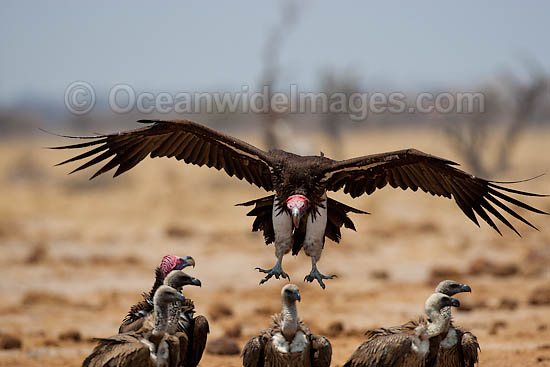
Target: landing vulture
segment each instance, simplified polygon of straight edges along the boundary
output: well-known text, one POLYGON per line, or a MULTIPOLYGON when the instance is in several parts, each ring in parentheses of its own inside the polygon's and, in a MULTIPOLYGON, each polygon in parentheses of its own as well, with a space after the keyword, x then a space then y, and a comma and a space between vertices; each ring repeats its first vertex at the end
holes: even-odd
POLYGON ((180 257, 173 255, 165 255, 162 259, 160 265, 155 270, 155 280, 150 292, 142 294, 143 300, 132 306, 130 310, 123 320, 119 328, 119 333, 138 330, 142 325, 144 320, 153 310, 153 297, 156 291, 163 283, 167 275, 174 270, 181 270, 189 266, 195 266, 195 262, 193 258, 189 256, 180 257))
POLYGON ((500 234, 500 231, 489 214, 518 234, 514 227, 498 209, 531 227, 536 228, 510 206, 512 205, 540 214, 546 213, 508 195, 543 196, 510 188, 502 185, 507 183, 485 180, 459 170, 454 162, 410 149, 360 157, 339 161, 322 156, 301 156, 280 150, 264 151, 245 142, 188 120, 140 120, 146 127, 113 134, 82 137, 68 137, 86 140, 75 144, 56 147, 53 149, 70 149, 83 148, 87 151, 59 163, 64 164, 91 158, 70 173, 103 163, 92 178, 117 167, 114 177, 134 167, 146 157, 172 157, 199 166, 213 167, 268 191, 275 191, 274 195, 245 203, 256 207, 247 215, 256 217, 252 230, 262 230, 267 244, 274 242, 277 261, 272 269, 257 269, 266 274, 264 281, 272 278, 289 278, 282 268, 282 257, 290 251, 295 255, 303 248, 306 255, 311 257, 312 269, 305 281, 317 280, 324 289, 323 280, 333 278, 319 273, 316 264, 320 258, 326 237, 339 242, 341 225, 354 230, 353 222, 348 218, 347 213, 365 213, 327 198, 326 191, 342 191, 354 198, 365 194, 369 195, 389 185, 394 188, 421 190, 430 194, 453 199, 466 216, 479 226, 476 214, 500 234))
POLYGON ((259 336, 251 338, 244 348, 242 353, 243 367, 330 367, 332 348, 328 339, 322 336, 311 334, 310 329, 298 318, 296 302, 301 300, 298 287, 292 284, 287 284, 281 291, 283 307, 281 313, 272 316, 273 326, 262 331, 259 336))
POLYGON ((360 345, 343 367, 394 367, 398 366, 409 367, 435 367, 435 360, 428 364, 429 357, 432 347, 431 339, 447 332, 450 326, 450 314, 440 311, 446 307, 459 307, 459 301, 441 293, 434 293, 426 300, 425 307, 429 320, 413 328, 394 327, 371 330, 366 333, 367 340, 360 345))
POLYGON ((174 316, 169 314, 169 306, 172 302, 184 301, 185 297, 173 288, 163 285, 158 288, 154 296, 154 315, 150 315, 141 328, 137 331, 119 334, 108 338, 97 339, 98 343, 90 355, 83 362, 83 367, 177 367, 179 362, 179 341, 177 337, 167 333, 169 318, 174 316))

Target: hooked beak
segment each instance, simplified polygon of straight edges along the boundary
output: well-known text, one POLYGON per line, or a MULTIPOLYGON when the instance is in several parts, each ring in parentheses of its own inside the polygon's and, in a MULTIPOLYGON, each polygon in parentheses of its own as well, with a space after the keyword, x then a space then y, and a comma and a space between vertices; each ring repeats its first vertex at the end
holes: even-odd
POLYGON ((458 307, 460 306, 460 302, 456 299, 454 298, 450 298, 450 302, 449 306, 454 307, 458 307))
POLYGON ((192 278, 191 285, 197 286, 201 287, 202 285, 200 280, 196 278, 192 278))
POLYGON ((301 297, 299 292, 297 290, 295 293, 295 299, 299 302, 301 301, 301 297))
POLYGON ((472 292, 471 287, 465 284, 461 284, 461 291, 463 292, 467 292, 471 293, 472 292))
POLYGON ((186 299, 184 295, 178 292, 176 296, 179 301, 186 301, 186 299))
POLYGON ((183 256, 185 257, 180 257, 182 258, 184 262, 183 263, 183 267, 182 269, 189 266, 193 266, 194 269, 195 265, 195 260, 190 256, 183 256))
POLYGON ((297 208, 293 208, 291 212, 293 223, 295 228, 299 228, 299 226, 301 219, 301 214, 299 209, 297 208))

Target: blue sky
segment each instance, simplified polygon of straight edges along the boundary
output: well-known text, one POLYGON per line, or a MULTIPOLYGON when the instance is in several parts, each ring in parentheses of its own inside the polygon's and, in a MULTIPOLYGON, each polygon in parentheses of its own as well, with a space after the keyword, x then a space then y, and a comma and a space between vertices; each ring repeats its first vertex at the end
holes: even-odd
MULTIPOLYGON (((257 85, 262 68, 262 50, 268 30, 280 20, 280 3, 275 1, 131 1, 19 1, 2 1, 0 17, 0 104, 11 104, 32 95, 62 100, 65 87, 74 80, 85 80, 101 91, 121 82, 129 83, 138 89, 168 90, 237 89, 242 85, 257 85)), ((283 83, 294 83, 313 90, 317 84, 320 69, 350 69, 364 81, 384 82, 396 89, 416 88, 424 86, 469 85, 489 80, 504 69, 524 73, 523 57, 535 58, 546 70, 550 70, 550 49, 548 45, 550 2, 536 1, 465 1, 431 2, 426 1, 394 2, 349 1, 327 2, 301 1, 297 27, 289 31, 282 50, 283 83)))

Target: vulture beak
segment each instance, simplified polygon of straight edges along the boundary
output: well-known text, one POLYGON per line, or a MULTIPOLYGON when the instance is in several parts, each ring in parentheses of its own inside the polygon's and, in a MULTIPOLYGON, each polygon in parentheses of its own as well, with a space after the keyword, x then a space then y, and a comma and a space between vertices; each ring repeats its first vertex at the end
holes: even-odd
POLYGON ((292 220, 295 228, 299 228, 300 223, 302 218, 306 212, 309 206, 309 199, 302 195, 293 195, 288 197, 286 201, 286 205, 289 210, 291 214, 292 220))
POLYGON ((301 297, 299 291, 295 291, 294 293, 295 297, 295 299, 299 302, 301 301, 301 297))
POLYGON ((299 209, 297 208, 293 208, 291 212, 293 223, 295 228, 299 228, 299 226, 301 219, 301 214, 299 209))
POLYGON ((460 302, 457 299, 453 298, 449 298, 447 306, 455 307, 459 307, 460 306, 460 302))
POLYGON ((193 266, 194 269, 195 265, 195 260, 190 256, 185 256, 180 258, 183 260, 183 267, 182 269, 189 266, 193 266))
POLYGON ((196 278, 192 278, 190 285, 198 286, 201 287, 202 285, 200 280, 196 278))
POLYGON ((175 296, 176 296, 177 300, 182 301, 186 301, 186 299, 184 295, 178 292, 175 296))
POLYGON ((471 293, 472 292, 471 287, 465 284, 461 284, 461 286, 460 287, 462 292, 467 292, 471 293))

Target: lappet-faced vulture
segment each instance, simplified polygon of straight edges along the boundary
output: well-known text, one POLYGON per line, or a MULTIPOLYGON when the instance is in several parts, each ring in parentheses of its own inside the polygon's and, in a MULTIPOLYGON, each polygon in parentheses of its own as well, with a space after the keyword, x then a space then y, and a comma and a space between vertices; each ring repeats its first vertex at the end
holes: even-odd
POLYGON ((146 157, 172 157, 194 165, 212 167, 269 191, 275 191, 274 195, 243 203, 256 206, 248 215, 256 217, 252 230, 263 230, 266 243, 274 242, 277 261, 272 269, 257 269, 266 274, 264 281, 272 278, 289 278, 282 268, 282 257, 291 251, 295 255, 303 248, 306 255, 311 257, 312 267, 305 281, 317 281, 324 288, 323 280, 333 278, 319 272, 316 264, 320 258, 326 237, 339 242, 341 225, 354 230, 354 225, 346 213, 364 213, 327 197, 327 191, 342 191, 354 198, 387 187, 425 191, 429 194, 453 199, 466 216, 478 226, 478 216, 500 234, 499 229, 489 214, 519 234, 512 224, 501 211, 534 228, 532 224, 514 209, 511 205, 540 214, 547 214, 509 195, 544 196, 503 186, 513 182, 497 182, 480 178, 456 168, 457 163, 412 149, 408 149, 341 160, 333 160, 323 156, 302 156, 280 150, 265 151, 240 140, 189 120, 139 120, 145 127, 119 133, 84 137, 72 137, 86 140, 80 143, 56 147, 54 149, 70 149, 83 148, 88 150, 60 163, 65 164, 91 158, 71 172, 78 171, 104 162, 92 178, 115 168, 117 176, 135 166, 146 157))

